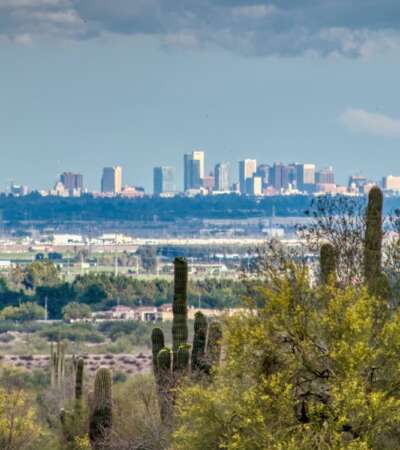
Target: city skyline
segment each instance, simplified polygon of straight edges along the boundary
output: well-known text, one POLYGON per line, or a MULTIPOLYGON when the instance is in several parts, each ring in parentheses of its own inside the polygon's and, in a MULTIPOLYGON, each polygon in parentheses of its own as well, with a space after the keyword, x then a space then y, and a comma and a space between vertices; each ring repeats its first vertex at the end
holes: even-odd
POLYGON ((181 193, 196 195, 200 193, 236 193, 244 195, 281 195, 301 193, 328 193, 333 194, 354 193, 367 193, 372 186, 377 185, 390 192, 400 192, 400 175, 386 174, 377 179, 369 179, 361 174, 351 174, 346 183, 338 183, 333 166, 327 165, 319 167, 315 163, 270 161, 259 161, 247 158, 237 162, 237 173, 231 169, 231 161, 220 161, 208 172, 206 168, 207 156, 204 150, 197 149, 183 155, 183 186, 176 178, 176 170, 173 166, 161 165, 153 167, 152 181, 153 189, 146 192, 145 188, 134 183, 128 184, 123 176, 124 170, 120 165, 103 167, 100 182, 100 189, 93 190, 86 188, 84 174, 65 171, 58 176, 53 188, 31 189, 26 184, 12 182, 5 191, 18 196, 25 195, 34 190, 42 195, 71 196, 79 196, 85 193, 109 197, 114 196, 121 196, 130 198, 141 197, 145 195, 164 195, 169 196, 181 193))

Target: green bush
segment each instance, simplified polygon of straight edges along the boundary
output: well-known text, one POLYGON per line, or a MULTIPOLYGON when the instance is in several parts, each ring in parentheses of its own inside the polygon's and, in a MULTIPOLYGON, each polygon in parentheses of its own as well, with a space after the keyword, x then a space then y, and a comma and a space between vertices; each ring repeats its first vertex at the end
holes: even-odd
POLYGON ((90 324, 57 324, 48 326, 40 332, 41 336, 46 338, 50 341, 64 340, 68 340, 74 342, 78 342, 101 343, 105 340, 104 336, 98 331, 90 324))

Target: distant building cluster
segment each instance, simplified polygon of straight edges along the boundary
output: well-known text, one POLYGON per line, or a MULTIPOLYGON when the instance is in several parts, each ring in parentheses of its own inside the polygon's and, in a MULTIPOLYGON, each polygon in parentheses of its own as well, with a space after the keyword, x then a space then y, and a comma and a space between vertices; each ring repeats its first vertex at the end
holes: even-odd
MULTIPOLYGON (((213 170, 207 174, 205 167, 205 151, 196 150, 191 153, 185 154, 183 161, 184 176, 183 193, 188 196, 201 194, 206 195, 210 194, 214 195, 226 193, 233 193, 252 196, 269 196, 299 194, 348 194, 357 195, 367 193, 372 186, 377 184, 357 175, 351 176, 348 186, 343 186, 336 184, 334 171, 331 166, 317 170, 316 164, 308 163, 295 163, 287 164, 280 162, 275 162, 271 164, 264 163, 258 164, 256 159, 245 159, 238 162, 237 182, 232 181, 233 176, 230 164, 226 162, 217 163, 213 170)), ((154 187, 153 194, 159 196, 169 196, 177 194, 173 167, 154 167, 154 187)), ((389 176, 383 180, 382 185, 388 191, 400 192, 400 177, 389 176)))
MULTIPOLYGON (((164 304, 159 307, 148 306, 136 307, 132 307, 120 305, 116 306, 109 310, 92 313, 92 320, 97 321, 139 321, 141 322, 172 321, 173 315, 172 304, 164 304)), ((202 312, 206 317, 213 318, 224 316, 232 316, 239 313, 248 312, 248 310, 241 308, 229 308, 222 310, 207 308, 196 308, 192 306, 188 308, 188 320, 194 320, 197 312, 202 312)), ((88 321, 86 318, 84 321, 88 321)))
MULTIPOLYGON (((201 150, 196 150, 183 156, 183 190, 179 190, 177 186, 175 171, 172 166, 158 166, 153 168, 153 195, 161 197, 171 197, 179 194, 188 196, 203 195, 214 195, 230 193, 252 196, 304 195, 321 194, 363 195, 368 193, 371 187, 378 184, 389 194, 400 195, 400 176, 387 175, 378 183, 358 174, 350 176, 347 186, 337 184, 333 167, 329 166, 318 170, 314 163, 258 163, 256 159, 245 159, 238 162, 237 173, 233 171, 229 162, 218 162, 211 171, 207 172, 206 167, 205 152, 201 150)), ((86 193, 99 197, 113 197, 136 198, 145 196, 145 188, 123 184, 123 171, 121 166, 116 165, 112 167, 103 167, 100 183, 100 190, 96 192, 89 192, 85 189, 83 174, 68 172, 63 172, 59 177, 53 188, 47 191, 38 191, 44 196, 78 197, 86 193)), ((24 196, 30 193, 28 186, 11 183, 10 194, 14 196, 24 196)))

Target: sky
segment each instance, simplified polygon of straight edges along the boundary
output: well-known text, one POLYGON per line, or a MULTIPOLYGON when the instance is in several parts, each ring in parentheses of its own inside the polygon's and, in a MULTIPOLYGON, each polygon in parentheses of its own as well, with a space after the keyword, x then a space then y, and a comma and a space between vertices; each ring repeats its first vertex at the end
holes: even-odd
POLYGON ((99 189, 102 166, 120 164, 123 168, 124 184, 143 186, 151 192, 153 166, 170 165, 176 167, 178 186, 182 187, 183 154, 199 148, 205 151, 208 171, 219 161, 229 161, 236 179, 238 159, 254 158, 261 163, 284 162, 315 162, 320 168, 332 164, 342 184, 351 173, 361 173, 376 180, 387 174, 400 175, 400 105, 398 91, 400 68, 400 2, 396 0, 108 0, 0 0, 0 191, 12 181, 40 189, 52 187, 61 171, 83 172, 88 189, 99 189))

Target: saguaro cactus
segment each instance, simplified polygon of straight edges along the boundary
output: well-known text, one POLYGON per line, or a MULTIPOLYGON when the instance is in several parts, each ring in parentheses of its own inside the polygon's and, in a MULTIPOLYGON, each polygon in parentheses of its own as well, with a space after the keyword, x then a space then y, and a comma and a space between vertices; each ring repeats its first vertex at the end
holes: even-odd
POLYGON ((373 187, 369 193, 368 204, 366 214, 366 224, 364 244, 364 272, 365 280, 370 290, 374 294, 379 294, 380 288, 382 288, 383 279, 382 274, 382 246, 383 232, 382 221, 383 199, 382 191, 377 187, 373 187))
POLYGON ((187 298, 188 276, 188 266, 187 261, 183 258, 176 258, 174 264, 174 287, 173 310, 173 314, 172 333, 174 358, 173 363, 175 369, 177 366, 177 352, 180 346, 187 344, 188 335, 187 314, 187 298))
POLYGON ((330 243, 326 243, 321 246, 320 253, 320 280, 322 284, 327 284, 328 282, 336 277, 336 260, 335 249, 330 243))
POLYGON ((195 315, 193 344, 191 359, 191 366, 193 372, 204 368, 204 360, 206 347, 207 331, 208 326, 206 318, 202 312, 197 312, 195 315))
POLYGON ((178 350, 177 353, 177 365, 176 370, 183 374, 187 373, 189 369, 190 355, 190 345, 186 344, 187 345, 181 345, 178 350))
POLYGON ((93 403, 93 408, 90 419, 89 430, 89 436, 93 447, 96 448, 106 439, 112 427, 112 379, 110 370, 105 368, 100 368, 97 372, 95 380, 93 403))
POLYGON ((215 366, 219 364, 221 355, 221 348, 222 330, 220 322, 212 322, 209 328, 209 332, 207 346, 207 360, 210 366, 210 368, 215 366))
POLYGON ((58 388, 62 387, 64 382, 65 368, 65 343, 58 341, 56 347, 51 343, 50 367, 51 375, 51 384, 52 388, 58 388))
POLYGON ((152 337, 151 335, 152 345, 153 366, 153 370, 155 376, 158 372, 158 355, 165 345, 165 341, 163 331, 159 328, 154 328, 152 331, 152 337))
POLYGON ((75 388, 75 398, 78 402, 82 399, 83 389, 83 385, 84 365, 84 359, 80 358, 77 363, 76 369, 75 388))
POLYGON ((158 370, 156 378, 158 389, 158 393, 160 413, 161 418, 163 422, 167 421, 170 416, 170 412, 171 408, 172 400, 171 388, 173 384, 171 368, 172 359, 171 356, 171 350, 167 348, 163 348, 158 354, 157 360, 157 364, 158 370))

